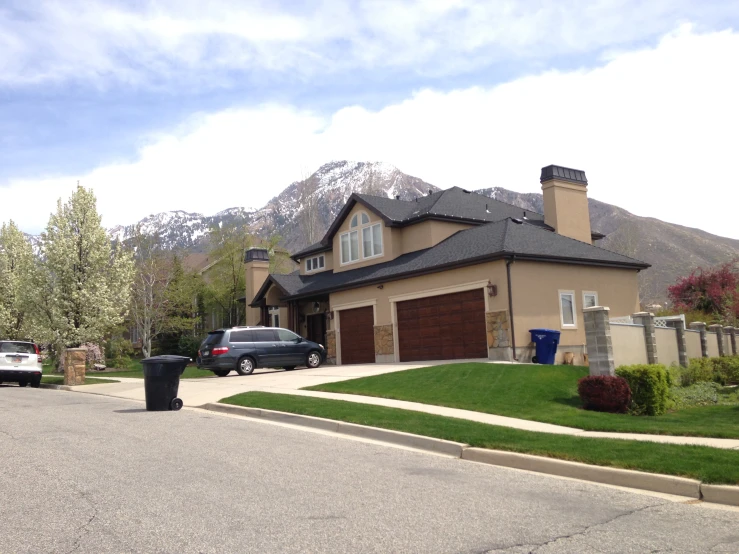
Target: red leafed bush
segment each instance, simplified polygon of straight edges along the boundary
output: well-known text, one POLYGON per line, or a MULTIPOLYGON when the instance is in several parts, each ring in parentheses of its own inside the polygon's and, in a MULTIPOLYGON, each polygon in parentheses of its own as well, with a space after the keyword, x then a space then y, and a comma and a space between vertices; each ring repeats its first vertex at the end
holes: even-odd
POLYGON ((614 376, 588 376, 578 380, 578 393, 583 403, 583 407, 587 410, 615 413, 627 413, 631 399, 631 392, 628 384, 626 380, 620 377, 614 376))

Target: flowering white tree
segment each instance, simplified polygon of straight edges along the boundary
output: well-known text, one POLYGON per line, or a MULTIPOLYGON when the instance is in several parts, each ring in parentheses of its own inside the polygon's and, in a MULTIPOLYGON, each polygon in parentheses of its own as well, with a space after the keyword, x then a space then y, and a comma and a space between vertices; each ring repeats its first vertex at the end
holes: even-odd
POLYGON ((0 339, 26 339, 31 338, 32 330, 28 312, 29 298, 34 294, 31 288, 32 281, 30 273, 33 269, 34 263, 34 256, 31 244, 12 220, 8 224, 4 223, 0 229, 0 339))
POLYGON ((37 320, 46 340, 55 344, 58 348, 75 347, 88 342, 99 342, 104 336, 124 319, 129 303, 133 278, 133 263, 130 253, 124 251, 119 243, 112 244, 101 224, 101 219, 96 208, 96 199, 92 191, 79 186, 65 204, 59 200, 41 240, 41 257, 35 278, 38 292, 34 303, 37 320))

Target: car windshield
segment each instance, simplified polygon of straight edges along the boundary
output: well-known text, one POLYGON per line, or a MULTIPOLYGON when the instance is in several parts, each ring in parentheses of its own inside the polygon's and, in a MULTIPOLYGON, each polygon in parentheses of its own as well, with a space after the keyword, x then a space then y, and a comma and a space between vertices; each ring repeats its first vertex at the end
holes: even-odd
POLYGON ((33 343, 21 342, 2 342, 0 345, 0 353, 16 353, 35 354, 36 350, 33 343))

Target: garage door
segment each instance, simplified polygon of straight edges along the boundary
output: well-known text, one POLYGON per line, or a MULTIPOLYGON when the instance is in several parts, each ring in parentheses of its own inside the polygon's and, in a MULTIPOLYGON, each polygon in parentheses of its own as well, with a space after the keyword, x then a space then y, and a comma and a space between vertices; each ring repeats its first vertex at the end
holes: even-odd
POLYGON ((483 289, 410 300, 397 303, 397 321, 400 361, 439 360, 473 358, 488 358, 485 318, 485 305, 483 289))
POLYGON ((373 306, 360 308, 340 311, 339 320, 340 329, 341 359, 341 364, 375 363, 374 336, 374 315, 373 306))

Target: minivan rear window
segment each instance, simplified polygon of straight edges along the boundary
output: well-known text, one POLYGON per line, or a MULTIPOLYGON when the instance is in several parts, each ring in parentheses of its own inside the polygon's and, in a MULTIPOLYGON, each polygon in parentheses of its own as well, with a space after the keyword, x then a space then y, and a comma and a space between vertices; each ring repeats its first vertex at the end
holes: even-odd
POLYGON ((203 343, 203 345, 211 345, 220 343, 220 342, 224 334, 223 330, 216 332, 210 332, 207 337, 203 343))
POLYGON ((252 330, 243 330, 241 331, 232 331, 230 334, 230 342, 254 342, 252 330))

